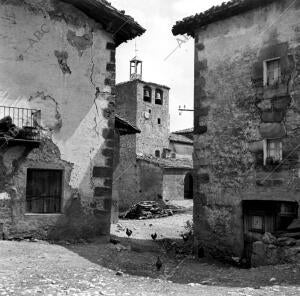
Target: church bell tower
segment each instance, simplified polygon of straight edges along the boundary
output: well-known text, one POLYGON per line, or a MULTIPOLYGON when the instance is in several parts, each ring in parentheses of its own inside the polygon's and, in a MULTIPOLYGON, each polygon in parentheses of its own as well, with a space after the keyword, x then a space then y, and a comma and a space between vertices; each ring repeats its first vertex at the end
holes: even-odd
POLYGON ((134 57, 130 62, 130 80, 138 80, 136 79, 142 80, 142 61, 140 60, 136 57, 134 57))

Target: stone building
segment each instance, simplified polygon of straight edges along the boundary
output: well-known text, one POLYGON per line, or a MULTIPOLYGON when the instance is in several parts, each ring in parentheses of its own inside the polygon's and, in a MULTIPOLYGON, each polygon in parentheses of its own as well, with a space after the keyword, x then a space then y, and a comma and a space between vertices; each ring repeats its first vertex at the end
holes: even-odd
POLYGON ((20 1, 6 0, 0 4, 1 24, 0 115, 0 191, 0 224, 3 235, 8 237, 33 236, 46 237, 54 239, 92 236, 102 234, 109 234, 111 212, 114 139, 115 71, 115 51, 117 46, 142 34, 145 30, 130 17, 114 8, 105 0, 92 0, 70 1, 50 0, 40 1, 30 0, 20 1))
POLYGON ((192 198, 191 173, 192 167, 192 152, 191 148, 193 144, 192 140, 184 136, 170 133, 169 106, 169 87, 163 85, 142 80, 142 61, 134 57, 130 62, 130 80, 116 85, 117 90, 116 107, 117 113, 137 127, 142 132, 135 134, 122 136, 120 139, 120 161, 114 175, 113 185, 113 195, 114 200, 119 201, 119 206, 120 211, 126 210, 135 203, 141 201, 165 199, 163 200, 178 199, 184 199, 185 193, 187 198, 192 198))
MULTIPOLYGON (((299 135, 300 103, 300 27, 299 23, 300 11, 300 2, 283 0, 234 0, 177 22, 173 28, 173 35, 187 34, 195 39, 194 104, 195 108, 194 125, 194 167, 195 171, 194 202, 195 246, 203 246, 207 253, 224 257, 236 256, 249 258, 261 254, 258 265, 284 261, 285 251, 296 256, 297 246, 287 251, 281 244, 287 239, 286 232, 291 230, 290 224, 299 214, 299 173, 300 139, 299 135), (267 240, 263 233, 272 233, 278 239, 273 238, 275 243, 264 244, 267 240)), ((290 245, 299 244, 294 238, 290 245)), ((295 238, 295 234, 288 234, 295 238)))
MULTIPOLYGON (((142 81, 142 74, 138 72, 138 69, 132 68, 138 73, 132 72, 130 81, 120 83, 116 85, 118 95, 116 99, 116 106, 118 114, 135 124, 142 132, 132 137, 133 144, 137 153, 162 156, 165 148, 168 148, 169 144, 170 121, 169 118, 169 87, 154 83, 142 81)), ((131 67, 143 62, 134 58, 130 63, 131 67)))
MULTIPOLYGON (((115 114, 115 127, 114 148, 114 152, 113 173, 113 180, 118 178, 118 172, 119 174, 118 168, 120 160, 120 143, 121 137, 128 135, 132 135, 141 132, 138 128, 117 114, 115 114)), ((117 196, 118 195, 114 194, 112 196, 111 217, 111 223, 116 223, 118 220, 118 213, 119 213, 117 196)), ((114 191, 113 189, 113 193, 116 193, 114 191)))
POLYGON ((175 153, 176 157, 179 158, 185 158, 192 159, 193 149, 193 136, 192 134, 190 138, 187 134, 181 133, 181 131, 175 131, 177 132, 172 132, 169 137, 169 148, 171 152, 175 153))

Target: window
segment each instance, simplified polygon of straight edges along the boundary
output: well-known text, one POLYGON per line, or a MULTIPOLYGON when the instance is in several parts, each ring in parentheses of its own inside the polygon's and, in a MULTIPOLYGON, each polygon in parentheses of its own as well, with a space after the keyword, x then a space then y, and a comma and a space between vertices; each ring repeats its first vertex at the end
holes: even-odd
POLYGON ((155 156, 158 157, 160 157, 160 151, 158 150, 155 151, 155 156))
POLYGON ((279 58, 275 58, 277 59, 268 60, 264 62, 264 85, 269 86, 277 85, 280 81, 281 75, 280 63, 280 59, 279 58))
POLYGON ((148 113, 151 114, 151 109, 150 110, 149 108, 148 113))
POLYGON ((161 124, 161 120, 162 119, 158 118, 158 124, 161 124))
POLYGON ((298 208, 298 202, 288 202, 270 201, 252 200, 250 201, 244 201, 243 204, 244 226, 244 230, 246 233, 251 232, 257 232, 261 233, 268 232, 272 233, 279 230, 286 230, 293 220, 297 218, 298 208))
POLYGON ((282 142, 279 140, 269 140, 269 139, 264 141, 264 165, 271 164, 278 164, 282 159, 282 142))
POLYGON ((145 102, 150 102, 151 104, 151 97, 152 95, 151 88, 147 86, 145 86, 143 92, 143 98, 145 102))
POLYGON ((163 91, 159 89, 156 89, 155 92, 155 104, 162 105, 163 103, 163 91))
POLYGON ((57 213, 61 212, 62 186, 62 178, 63 174, 62 170, 31 169, 27 169, 27 174, 26 201, 26 211, 29 213, 57 213))

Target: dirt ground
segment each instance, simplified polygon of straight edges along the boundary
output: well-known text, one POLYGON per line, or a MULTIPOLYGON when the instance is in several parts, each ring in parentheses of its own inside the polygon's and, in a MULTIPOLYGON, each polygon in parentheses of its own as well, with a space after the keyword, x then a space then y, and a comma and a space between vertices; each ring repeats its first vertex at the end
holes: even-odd
POLYGON ((132 238, 124 238, 124 231, 116 231, 114 237, 120 238, 122 244, 105 243, 101 240, 72 244, 65 242, 60 245, 40 241, 36 242, 30 242, 0 241, 0 295, 136 295, 197 295, 212 296, 235 295, 239 296, 264 295, 300 295, 300 265, 288 265, 274 266, 246 269, 240 269, 214 261, 206 259, 197 260, 190 255, 184 256, 166 252, 162 249, 155 250, 160 253, 148 252, 143 246, 137 251, 130 249, 131 242, 140 243, 138 242, 156 243, 149 241, 149 234, 156 229, 162 237, 167 237, 171 232, 176 240, 183 229, 184 222, 191 218, 191 213, 161 219, 138 221, 120 221, 121 226, 130 227, 133 231, 132 238), (157 271, 155 265, 158 253, 164 265, 161 270, 157 271))
POLYGON ((131 238, 136 239, 148 240, 152 240, 151 234, 157 233, 157 239, 170 238, 177 239, 181 239, 180 234, 186 232, 185 226, 187 221, 192 221, 192 212, 188 211, 187 213, 183 214, 178 214, 173 216, 162 218, 157 219, 135 220, 120 220, 118 224, 113 224, 111 227, 111 234, 120 237, 127 237, 126 233, 124 230, 128 228, 133 231, 131 238))

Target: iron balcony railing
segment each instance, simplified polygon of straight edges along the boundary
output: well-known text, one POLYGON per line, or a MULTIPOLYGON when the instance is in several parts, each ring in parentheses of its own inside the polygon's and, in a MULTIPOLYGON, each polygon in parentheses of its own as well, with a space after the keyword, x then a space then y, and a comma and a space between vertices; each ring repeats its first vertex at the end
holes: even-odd
POLYGON ((29 127, 37 128, 40 124, 41 116, 41 111, 35 109, 21 108, 4 106, 0 106, 0 119, 1 119, 9 115, 12 119, 13 124, 20 128, 29 127))
POLYGON ((11 138, 29 140, 40 141, 40 134, 39 130, 41 119, 41 111, 35 109, 21 108, 4 106, 0 106, 0 119, 7 118, 1 124, 0 136, 6 138, 11 138))

